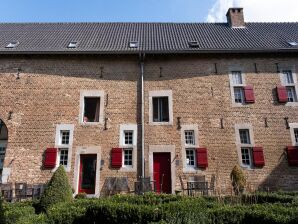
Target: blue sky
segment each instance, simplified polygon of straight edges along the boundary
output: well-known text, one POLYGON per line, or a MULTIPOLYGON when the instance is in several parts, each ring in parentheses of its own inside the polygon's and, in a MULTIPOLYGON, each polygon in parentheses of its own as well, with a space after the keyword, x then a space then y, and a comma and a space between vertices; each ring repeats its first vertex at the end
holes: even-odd
POLYGON ((216 0, 1 0, 0 9, 1 9, 0 22, 84 22, 157 22, 202 22, 206 20, 209 10, 216 0))

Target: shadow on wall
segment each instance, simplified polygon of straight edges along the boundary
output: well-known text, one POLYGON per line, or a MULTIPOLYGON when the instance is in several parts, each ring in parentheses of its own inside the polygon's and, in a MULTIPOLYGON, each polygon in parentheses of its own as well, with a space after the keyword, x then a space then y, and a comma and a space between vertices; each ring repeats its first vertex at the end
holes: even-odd
POLYGON ((285 190, 288 191, 298 191, 298 177, 297 175, 298 171, 298 167, 293 167, 288 165, 287 156, 286 150, 285 152, 281 154, 279 159, 279 163, 272 171, 267 177, 260 185, 259 188, 260 190, 269 191, 285 190))

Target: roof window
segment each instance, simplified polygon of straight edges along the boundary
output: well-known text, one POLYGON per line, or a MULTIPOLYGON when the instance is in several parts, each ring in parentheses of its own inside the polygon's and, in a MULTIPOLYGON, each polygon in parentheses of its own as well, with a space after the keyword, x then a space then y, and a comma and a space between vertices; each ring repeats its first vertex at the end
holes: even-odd
POLYGON ((18 46, 19 44, 19 42, 15 41, 11 42, 4 48, 14 48, 18 46))
POLYGON ((71 41, 70 43, 69 41, 68 48, 76 48, 77 46, 77 42, 75 41, 71 41))
POLYGON ((130 41, 129 44, 129 48, 138 48, 139 44, 138 45, 138 41, 130 41))
POLYGON ((199 46, 199 45, 198 41, 190 41, 188 42, 189 46, 189 47, 194 48, 200 47, 199 46))
POLYGON ((298 42, 294 41, 290 41, 287 43, 291 46, 298 46, 298 42))

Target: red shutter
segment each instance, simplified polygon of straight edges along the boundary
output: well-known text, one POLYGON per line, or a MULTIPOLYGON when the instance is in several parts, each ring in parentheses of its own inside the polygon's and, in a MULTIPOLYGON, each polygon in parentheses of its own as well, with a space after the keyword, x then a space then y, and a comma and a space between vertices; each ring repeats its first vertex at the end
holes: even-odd
POLYGON ((118 168, 118 169, 122 167, 122 148, 113 148, 111 152, 111 167, 114 168, 118 168))
POLYGON ((205 148, 199 148, 197 149, 196 150, 196 155, 197 163, 197 167, 202 168, 207 168, 208 166, 208 160, 207 149, 205 148))
POLYGON ((286 87, 282 86, 278 86, 276 87, 277 93, 277 95, 279 103, 286 103, 288 100, 287 92, 286 87))
POLYGON ((57 148, 47 148, 45 152, 44 167, 44 168, 48 169, 52 169, 56 167, 57 152, 57 148))
POLYGON ((257 167, 263 167, 265 164, 263 149, 262 147, 254 147, 253 150, 253 158, 254 166, 257 167))
POLYGON ((248 103, 253 103, 255 102, 255 98, 253 88, 252 86, 245 86, 244 88, 245 102, 248 103))
POLYGON ((291 166, 298 166, 298 147, 292 146, 288 146, 287 149, 288 164, 291 166))

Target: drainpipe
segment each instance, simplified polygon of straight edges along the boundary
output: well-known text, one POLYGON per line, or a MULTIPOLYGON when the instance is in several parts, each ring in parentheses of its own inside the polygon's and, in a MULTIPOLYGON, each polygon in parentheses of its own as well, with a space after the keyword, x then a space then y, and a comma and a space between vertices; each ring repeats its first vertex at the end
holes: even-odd
POLYGON ((141 156, 142 166, 142 176, 144 179, 145 175, 145 160, 144 156, 145 142, 144 135, 145 137, 144 128, 145 130, 144 125, 144 65, 145 53, 141 53, 140 56, 140 61, 141 79, 141 120, 142 130, 142 134, 141 138, 142 138, 141 142, 142 146, 141 156))

